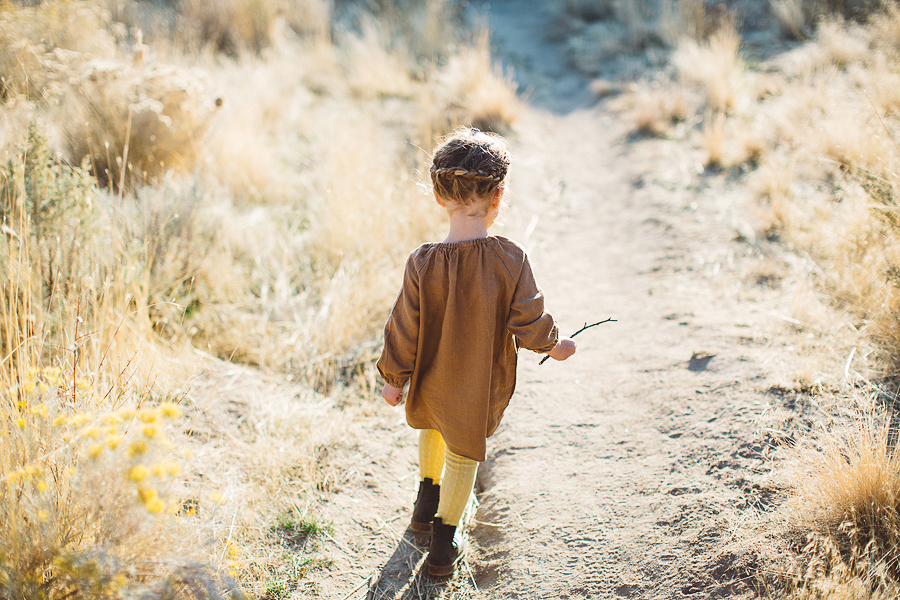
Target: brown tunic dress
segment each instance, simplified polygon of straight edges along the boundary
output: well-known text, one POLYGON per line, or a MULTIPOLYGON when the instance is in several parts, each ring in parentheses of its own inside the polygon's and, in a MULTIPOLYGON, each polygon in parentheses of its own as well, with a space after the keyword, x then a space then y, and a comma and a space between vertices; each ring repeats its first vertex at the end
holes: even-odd
POLYGON ((544 296, 536 282, 525 249, 514 241, 498 236, 452 243, 427 243, 415 250, 407 260, 402 288, 385 327, 385 345, 377 366, 385 382, 399 388, 411 383, 406 398, 407 423, 413 428, 439 430, 451 452, 478 461, 485 461, 485 440, 496 430, 515 388, 517 345, 538 352, 547 352, 557 344, 558 330, 553 317, 544 310, 544 296))

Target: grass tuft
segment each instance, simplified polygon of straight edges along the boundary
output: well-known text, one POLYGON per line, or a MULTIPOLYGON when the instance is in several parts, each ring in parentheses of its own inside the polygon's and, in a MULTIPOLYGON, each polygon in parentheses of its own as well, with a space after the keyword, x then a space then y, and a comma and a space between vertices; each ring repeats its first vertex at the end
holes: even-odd
POLYGON ((796 471, 795 485, 796 495, 790 506, 793 522, 810 533, 800 553, 789 598, 833 598, 890 597, 900 590, 900 554, 900 454, 896 453, 897 429, 889 413, 871 409, 845 431, 833 431, 822 437, 822 448, 807 451, 796 471))

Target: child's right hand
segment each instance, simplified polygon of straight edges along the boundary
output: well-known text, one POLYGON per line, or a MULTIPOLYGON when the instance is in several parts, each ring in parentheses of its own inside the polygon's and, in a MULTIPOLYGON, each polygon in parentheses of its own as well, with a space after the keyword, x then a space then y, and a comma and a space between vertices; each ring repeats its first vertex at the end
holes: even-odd
POLYGON ((548 355, 555 360, 560 361, 564 361, 575 353, 576 349, 576 344, 571 338, 560 338, 555 347, 547 353, 548 355))
POLYGON ((387 403, 392 406, 397 406, 402 400, 402 388, 398 388, 386 383, 385 382, 382 392, 382 396, 387 403))

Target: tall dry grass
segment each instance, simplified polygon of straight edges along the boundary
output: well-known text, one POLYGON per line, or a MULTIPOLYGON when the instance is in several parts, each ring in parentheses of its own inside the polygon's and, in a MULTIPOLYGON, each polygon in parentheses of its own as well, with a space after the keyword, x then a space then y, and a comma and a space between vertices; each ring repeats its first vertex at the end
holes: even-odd
POLYGON ((133 315, 133 297, 119 295, 113 251, 101 249, 110 231, 95 204, 98 198, 87 173, 52 159, 36 126, 32 126, 20 160, 12 159, 0 182, 0 215, 3 223, 0 322, 0 427, 4 439, 0 453, 0 546, 0 589, 6 598, 117 598, 139 596, 162 598, 235 598, 241 595, 232 579, 208 563, 200 546, 184 535, 175 516, 181 505, 169 492, 184 460, 172 440, 181 437, 176 424, 182 409, 163 395, 161 387, 153 384, 146 357, 148 341, 132 338, 148 332, 133 315))
POLYGON ((299 565, 278 541, 288 522, 314 536, 316 496, 341 479, 326 450, 361 411, 342 389, 372 390, 378 339, 407 252, 433 235, 441 217, 418 180, 434 137, 463 122, 491 130, 509 128, 517 109, 511 82, 492 65, 486 35, 460 32, 457 9, 443 1, 328 4, 317 0, 241 0, 211 4, 49 2, 0 8, 0 153, 6 166, 0 179, 2 306, 0 313, 0 384, 5 445, 0 464, 4 518, 0 587, 10 597, 228 597, 240 587, 258 597, 302 589, 310 565, 299 565))
POLYGON ((900 589, 900 573, 898 569, 900 541, 900 456, 896 453, 897 433, 896 417, 877 398, 882 394, 876 390, 865 397, 861 392, 856 403, 861 413, 849 427, 824 432, 816 445, 805 449, 792 467, 794 496, 784 508, 798 539, 798 551, 785 597, 796 599, 817 598, 838 599, 895 597, 900 589))

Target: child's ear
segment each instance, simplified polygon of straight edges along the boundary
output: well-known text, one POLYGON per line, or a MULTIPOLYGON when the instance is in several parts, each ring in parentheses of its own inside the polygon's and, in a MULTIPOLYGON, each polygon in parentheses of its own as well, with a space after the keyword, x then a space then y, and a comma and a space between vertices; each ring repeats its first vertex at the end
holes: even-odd
POLYGON ((445 208, 446 206, 445 202, 443 201, 436 191, 434 191, 434 197, 438 205, 445 208))
POLYGON ((505 188, 501 186, 495 192, 493 196, 491 201, 491 205, 492 209, 499 209, 500 204, 505 188))

